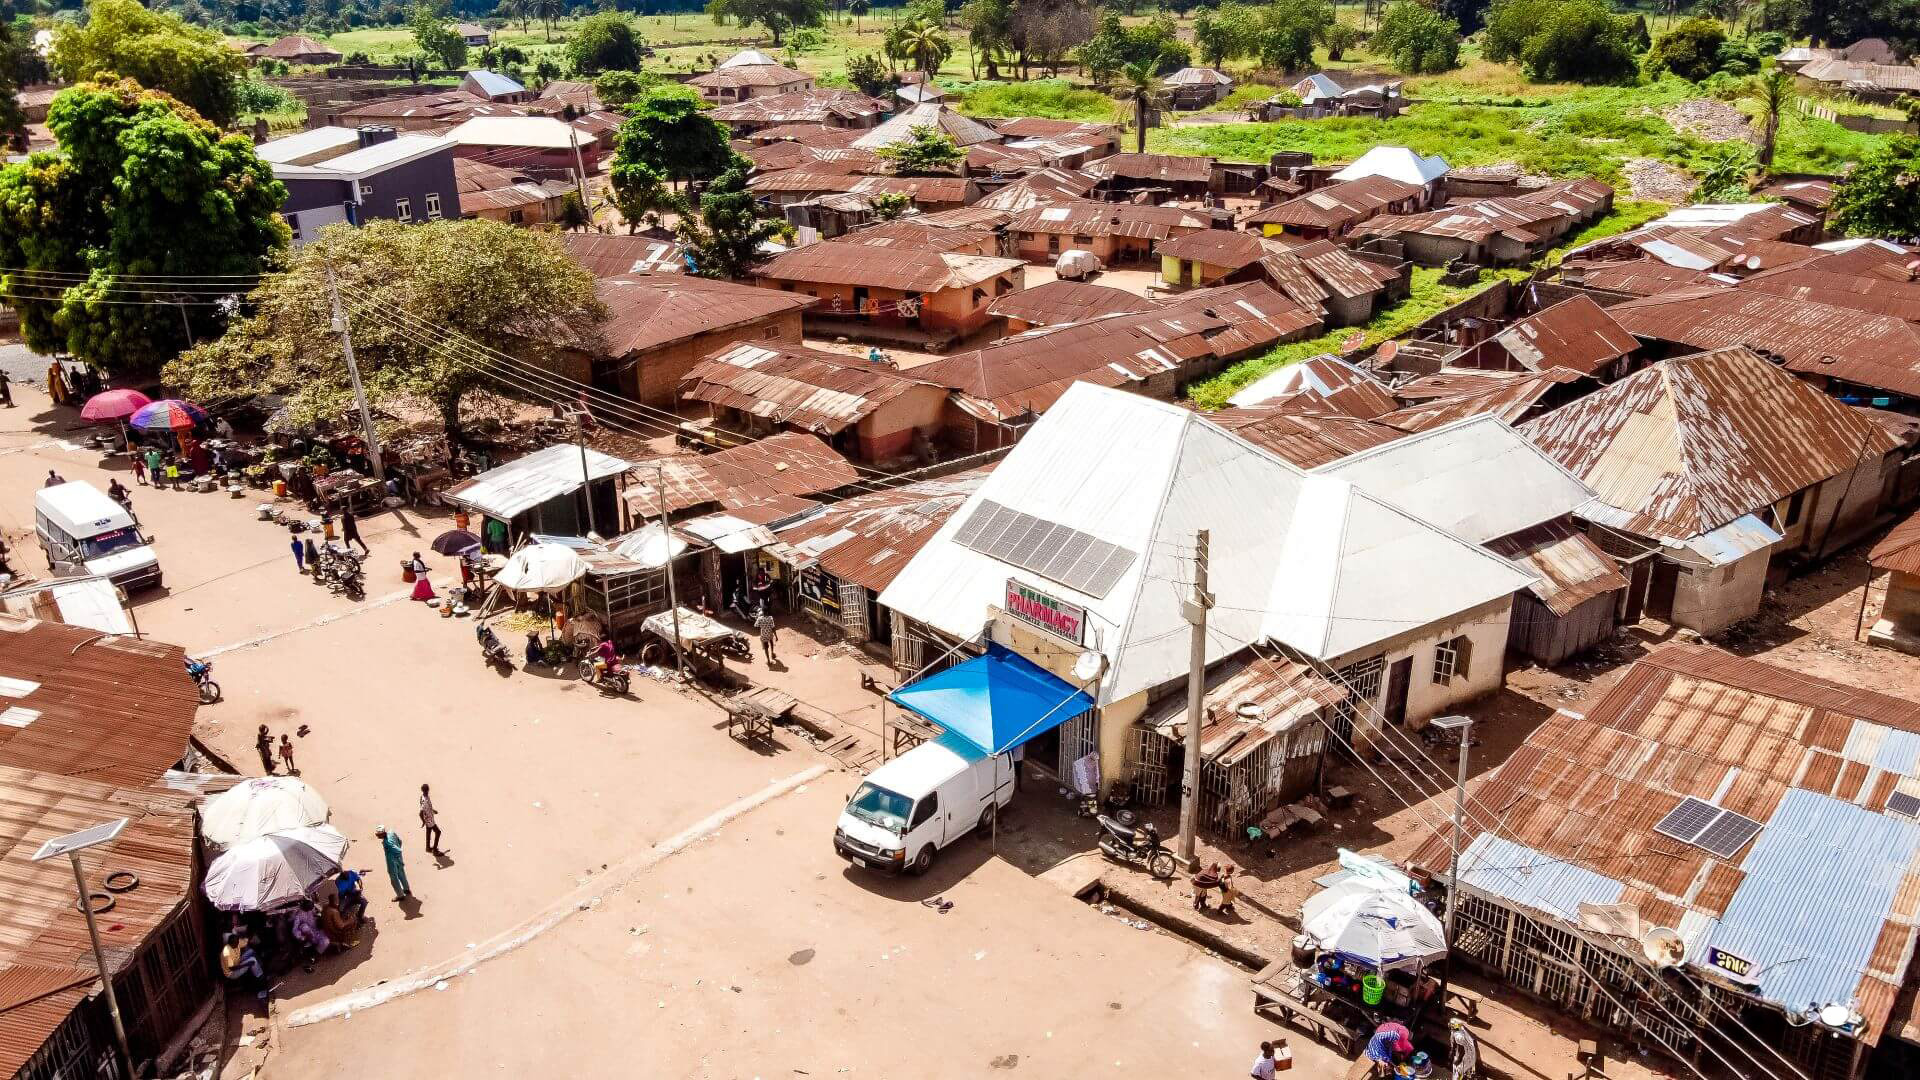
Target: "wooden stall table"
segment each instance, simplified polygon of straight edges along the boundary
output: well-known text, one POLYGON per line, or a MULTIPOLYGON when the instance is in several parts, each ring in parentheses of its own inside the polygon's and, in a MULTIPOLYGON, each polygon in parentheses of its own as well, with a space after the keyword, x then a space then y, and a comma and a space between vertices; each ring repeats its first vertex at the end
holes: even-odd
POLYGON ((1275 1016, 1285 1023, 1308 1032, 1350 1058, 1367 1042, 1372 1029, 1359 1026, 1365 1019, 1347 1015, 1350 1011, 1340 999, 1318 1000, 1317 989, 1305 977, 1305 971, 1295 966, 1289 957, 1271 963, 1250 979, 1254 996, 1253 1010, 1256 1014, 1275 1016))

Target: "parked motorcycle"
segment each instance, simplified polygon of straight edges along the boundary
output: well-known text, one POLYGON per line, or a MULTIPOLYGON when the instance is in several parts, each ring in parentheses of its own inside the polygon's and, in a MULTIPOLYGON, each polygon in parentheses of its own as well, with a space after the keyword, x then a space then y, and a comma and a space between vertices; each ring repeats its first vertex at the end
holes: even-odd
POLYGON ((184 662, 186 670, 196 683, 201 702, 209 704, 219 702, 223 696, 219 684, 210 679, 211 662, 186 658, 184 662))
POLYGON ((1167 880, 1173 875, 1176 865, 1174 857, 1162 843, 1156 827, 1151 822, 1135 827, 1107 815, 1099 815, 1098 820, 1102 833, 1097 844, 1104 854, 1116 861, 1145 867, 1156 880, 1167 880))
POLYGON ((482 651, 483 661, 488 664, 502 666, 510 670, 513 666, 513 655, 490 627, 479 623, 476 627, 476 639, 482 651))
POLYGON ((629 673, 617 662, 604 662, 597 659, 591 659, 580 662, 580 680, 615 695, 625 695, 628 691, 630 680, 629 673))

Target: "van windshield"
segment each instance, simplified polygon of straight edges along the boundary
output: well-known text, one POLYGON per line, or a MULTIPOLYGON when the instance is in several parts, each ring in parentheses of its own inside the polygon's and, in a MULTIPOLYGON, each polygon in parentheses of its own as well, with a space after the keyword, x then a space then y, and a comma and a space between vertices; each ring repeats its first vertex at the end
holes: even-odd
POLYGON ((97 558, 130 548, 141 546, 144 542, 136 528, 128 527, 85 538, 79 541, 83 558, 90 559, 97 558))
POLYGON ((869 783, 863 783, 857 791, 848 806, 848 811, 856 817, 898 834, 902 831, 912 807, 912 800, 907 797, 869 783))

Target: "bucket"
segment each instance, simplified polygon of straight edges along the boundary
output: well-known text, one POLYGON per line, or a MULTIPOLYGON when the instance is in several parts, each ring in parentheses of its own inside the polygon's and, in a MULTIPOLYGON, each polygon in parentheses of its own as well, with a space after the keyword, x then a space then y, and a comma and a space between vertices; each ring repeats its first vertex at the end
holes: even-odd
POLYGON ((284 479, 277 479, 273 481, 273 491, 276 497, 284 498, 287 494, 288 490, 287 485, 284 479))
POLYGON ((1361 995, 1363 1003, 1367 1005, 1377 1005, 1381 1003, 1384 997, 1386 986, 1385 982, 1377 975, 1369 974, 1362 979, 1361 986, 1361 995))

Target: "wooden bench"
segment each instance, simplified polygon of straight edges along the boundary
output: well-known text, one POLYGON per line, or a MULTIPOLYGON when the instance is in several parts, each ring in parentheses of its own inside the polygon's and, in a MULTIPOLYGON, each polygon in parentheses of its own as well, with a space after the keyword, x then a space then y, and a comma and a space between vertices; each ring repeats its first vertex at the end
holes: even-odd
POLYGON ((1301 995, 1302 976, 1289 957, 1270 964, 1251 979, 1254 997, 1253 1010, 1257 1015, 1277 1016, 1282 1022, 1306 1031, 1320 1041, 1333 1047, 1347 1057, 1352 1057, 1367 1041, 1367 1034, 1344 1023, 1305 1001, 1301 995))

